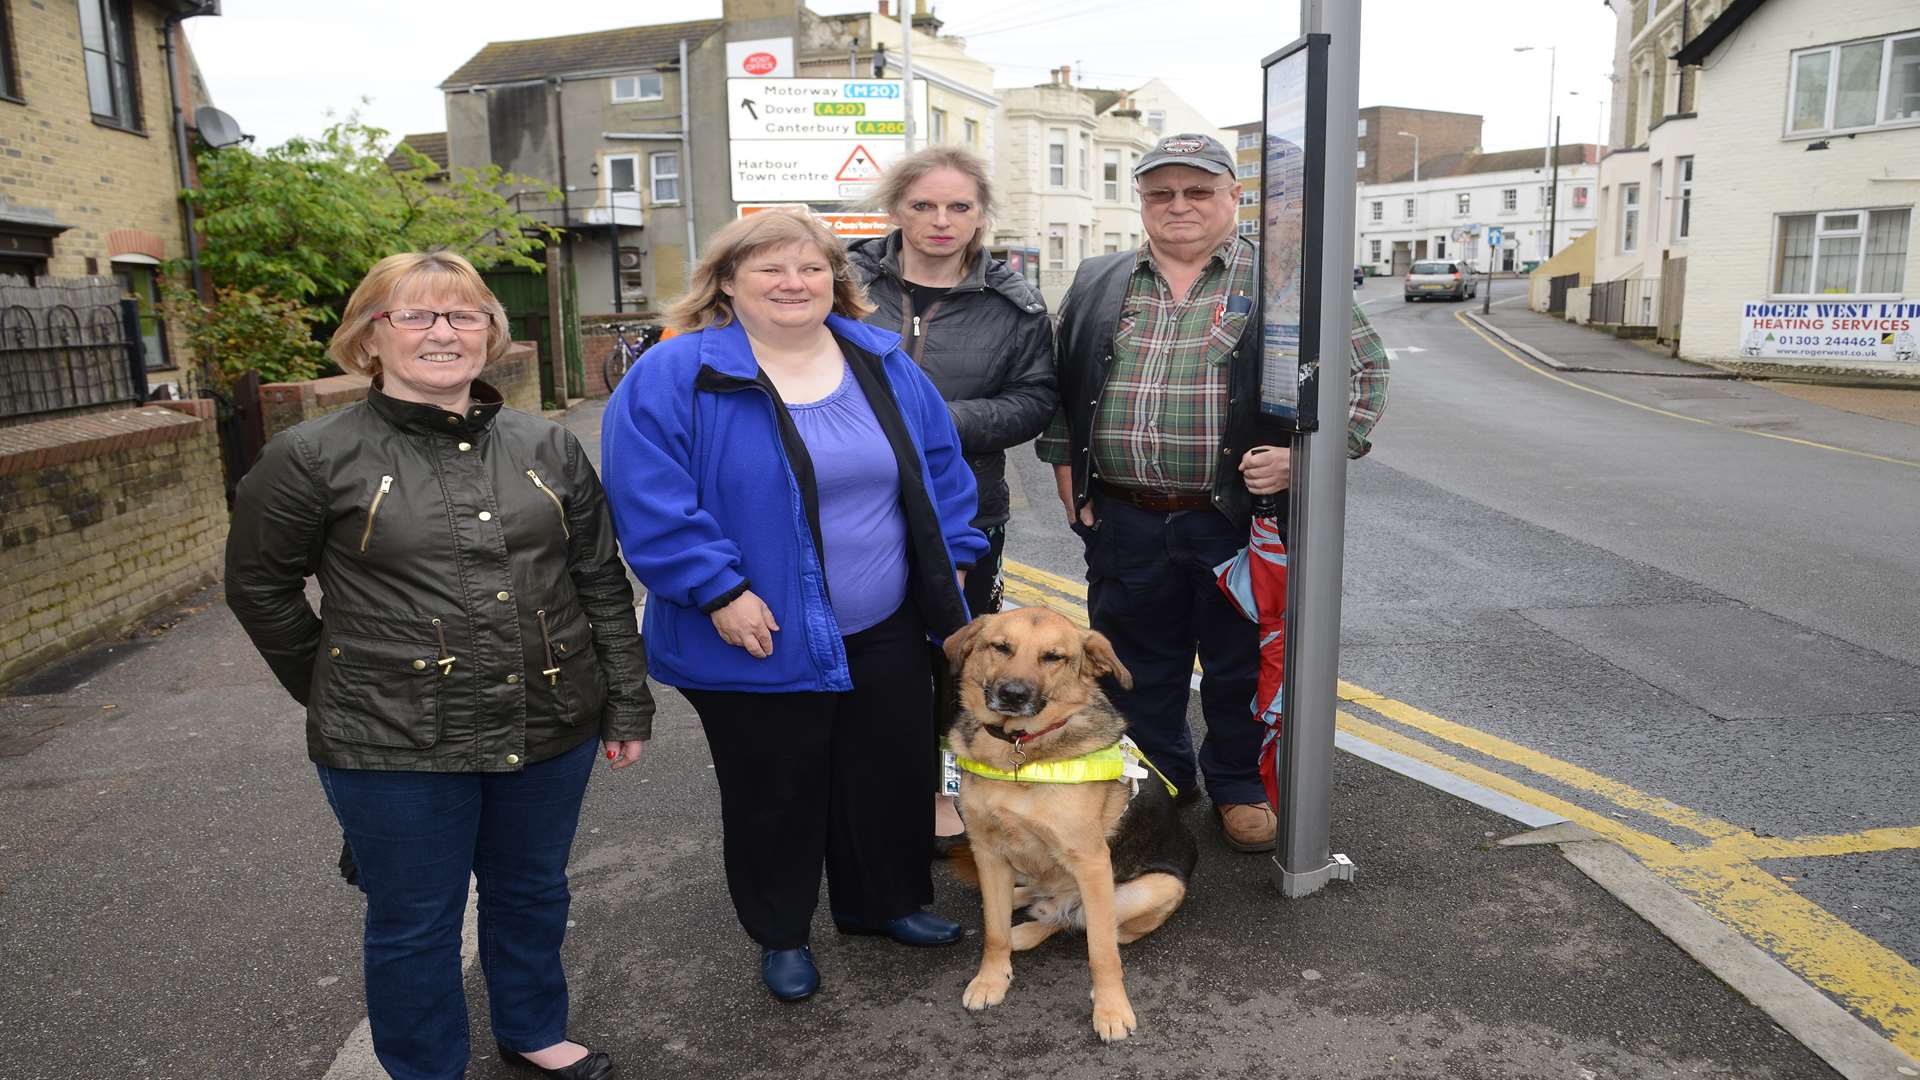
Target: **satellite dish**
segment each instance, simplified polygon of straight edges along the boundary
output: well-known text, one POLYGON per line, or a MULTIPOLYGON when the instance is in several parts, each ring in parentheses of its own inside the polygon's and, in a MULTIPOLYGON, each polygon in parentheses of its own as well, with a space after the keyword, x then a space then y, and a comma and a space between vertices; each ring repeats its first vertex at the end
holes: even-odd
POLYGON ((223 111, 211 106, 202 105, 194 111, 194 123, 202 140, 215 149, 228 147, 251 140, 251 136, 242 133, 236 121, 223 111))

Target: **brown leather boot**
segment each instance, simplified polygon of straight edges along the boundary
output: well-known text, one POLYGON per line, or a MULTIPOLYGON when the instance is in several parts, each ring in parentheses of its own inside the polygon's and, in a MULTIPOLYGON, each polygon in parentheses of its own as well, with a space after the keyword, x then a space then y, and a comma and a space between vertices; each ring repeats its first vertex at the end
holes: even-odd
POLYGON ((1229 847, 1242 852, 1262 852, 1274 850, 1278 817, 1266 803, 1253 804, 1223 804, 1215 807, 1225 840, 1229 847))

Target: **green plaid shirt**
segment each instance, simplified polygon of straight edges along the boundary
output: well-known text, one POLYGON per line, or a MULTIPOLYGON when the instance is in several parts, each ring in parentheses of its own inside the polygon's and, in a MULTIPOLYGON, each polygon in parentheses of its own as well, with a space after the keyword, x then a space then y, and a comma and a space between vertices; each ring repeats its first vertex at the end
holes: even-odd
MULTIPOLYGON (((1214 462, 1227 408, 1227 362, 1250 314, 1226 313, 1228 297, 1253 294, 1257 254, 1256 246, 1236 236, 1221 245, 1183 299, 1174 297, 1145 244, 1140 250, 1113 340, 1113 359, 1094 423, 1092 446, 1094 475, 1121 486, 1161 492, 1204 493, 1212 491, 1214 462)), ((1349 457, 1360 457, 1371 448, 1368 436, 1384 409, 1389 370, 1388 356, 1377 334, 1356 304, 1353 312, 1348 437, 1349 457)), ((1037 456, 1053 465, 1069 463, 1065 413, 1060 411, 1036 444, 1037 456)))

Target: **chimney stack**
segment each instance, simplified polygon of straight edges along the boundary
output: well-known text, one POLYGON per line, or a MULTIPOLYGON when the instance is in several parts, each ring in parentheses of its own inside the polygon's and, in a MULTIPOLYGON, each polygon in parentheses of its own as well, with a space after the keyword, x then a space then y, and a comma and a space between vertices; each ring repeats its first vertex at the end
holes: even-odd
POLYGON ((1059 70, 1061 86, 1072 86, 1071 65, 1062 65, 1059 70))
POLYGON ((890 17, 890 7, 889 0, 878 0, 878 14, 882 17, 890 17))

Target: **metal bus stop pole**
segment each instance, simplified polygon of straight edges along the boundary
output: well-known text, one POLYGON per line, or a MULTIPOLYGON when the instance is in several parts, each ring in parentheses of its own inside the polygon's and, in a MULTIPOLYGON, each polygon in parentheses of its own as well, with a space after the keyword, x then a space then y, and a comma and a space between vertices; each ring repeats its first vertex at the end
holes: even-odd
POLYGON ((1354 864, 1330 850, 1330 778, 1334 742, 1346 485, 1346 454, 1352 295, 1349 283, 1353 253, 1361 0, 1301 0, 1302 34, 1329 34, 1323 160, 1308 166, 1321 170, 1324 197, 1308 211, 1320 217, 1322 241, 1317 273, 1320 283, 1317 328, 1321 365, 1318 431, 1296 434, 1292 443, 1292 482, 1289 498, 1289 600, 1286 625, 1285 714, 1278 765, 1281 801, 1274 883, 1289 899, 1311 895, 1331 880, 1351 880, 1354 864))

